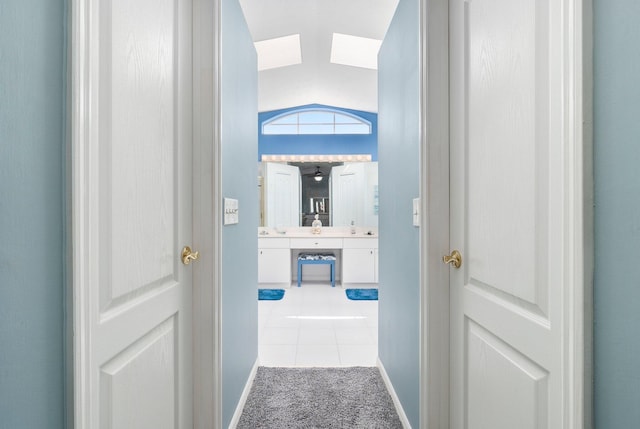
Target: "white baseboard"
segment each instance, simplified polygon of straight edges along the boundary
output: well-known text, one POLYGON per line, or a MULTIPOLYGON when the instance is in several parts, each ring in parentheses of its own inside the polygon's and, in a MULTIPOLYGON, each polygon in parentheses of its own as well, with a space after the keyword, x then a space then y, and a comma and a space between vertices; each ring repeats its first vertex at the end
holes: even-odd
POLYGON ((407 417, 404 411, 400 401, 394 389, 390 379, 382 363, 378 356, 377 361, 377 365, 380 371, 383 380, 392 399, 404 429, 411 429, 411 426, 407 417))
POLYGON ((235 429, 238 423, 241 416, 256 375, 259 364, 259 360, 257 359, 249 375, 248 379, 238 403, 231 421, 229 425, 229 429, 235 429))

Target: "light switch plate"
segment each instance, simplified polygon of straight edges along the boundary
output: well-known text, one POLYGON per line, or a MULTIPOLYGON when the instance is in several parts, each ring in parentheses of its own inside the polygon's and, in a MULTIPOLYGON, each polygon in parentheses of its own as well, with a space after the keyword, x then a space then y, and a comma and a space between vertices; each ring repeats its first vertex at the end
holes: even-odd
POLYGON ((224 198, 224 225, 236 224, 240 221, 237 219, 239 218, 238 211, 238 199, 224 198))
POLYGON ((413 201, 413 211, 412 209, 413 217, 413 226, 419 227, 420 225, 420 198, 414 198, 413 201))

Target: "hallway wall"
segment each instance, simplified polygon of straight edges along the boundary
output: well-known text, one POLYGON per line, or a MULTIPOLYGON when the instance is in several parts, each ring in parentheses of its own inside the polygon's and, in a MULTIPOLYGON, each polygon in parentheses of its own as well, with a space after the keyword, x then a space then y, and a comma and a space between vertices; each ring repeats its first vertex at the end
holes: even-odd
POLYGON ((379 54, 379 190, 380 198, 379 221, 380 234, 379 243, 379 295, 379 355, 413 428, 419 427, 419 328, 420 324, 419 261, 419 230, 412 225, 412 199, 419 196, 419 35, 418 0, 400 0, 398 8, 389 28, 379 54))
POLYGON ((252 368, 257 358, 258 301, 257 296, 257 225, 258 202, 257 183, 257 132, 256 128, 257 110, 257 58, 254 46, 239 4, 237 0, 223 0, 221 38, 222 49, 221 94, 222 183, 223 197, 239 199, 239 224, 223 226, 222 233, 222 350, 223 426, 228 427, 252 368))
POLYGON ((594 65, 595 237, 594 325, 595 428, 614 429, 637 427, 640 420, 640 330, 640 207, 640 26, 640 3, 636 0, 594 0, 595 30, 594 65))
POLYGON ((64 394, 63 301, 64 233, 63 229, 64 201, 63 187, 64 175, 65 63, 65 0, 3 0, 0 4, 0 428, 37 428, 60 429, 64 427, 64 394))

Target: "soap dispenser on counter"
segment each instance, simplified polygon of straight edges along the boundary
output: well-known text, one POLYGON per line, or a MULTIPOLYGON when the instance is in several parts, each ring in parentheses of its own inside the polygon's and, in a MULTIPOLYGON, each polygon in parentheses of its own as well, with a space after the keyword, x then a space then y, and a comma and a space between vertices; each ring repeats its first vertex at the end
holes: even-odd
POLYGON ((351 221, 350 232, 353 235, 357 234, 356 233, 355 222, 353 220, 351 221))
POLYGON ((312 234, 319 234, 321 233, 322 223, 319 219, 319 214, 315 214, 315 219, 312 223, 312 226, 311 230, 312 234))

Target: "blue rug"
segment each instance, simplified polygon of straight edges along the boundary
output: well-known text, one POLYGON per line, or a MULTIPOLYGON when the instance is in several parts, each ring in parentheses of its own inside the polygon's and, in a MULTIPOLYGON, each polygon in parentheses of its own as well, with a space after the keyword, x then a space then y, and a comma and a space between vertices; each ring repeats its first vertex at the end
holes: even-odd
POLYGON ((371 289, 346 289, 346 293, 347 297, 351 300, 378 300, 378 290, 376 287, 371 289))
POLYGON ((258 299, 261 300, 280 300, 283 298, 285 291, 284 289, 258 289, 258 299))

